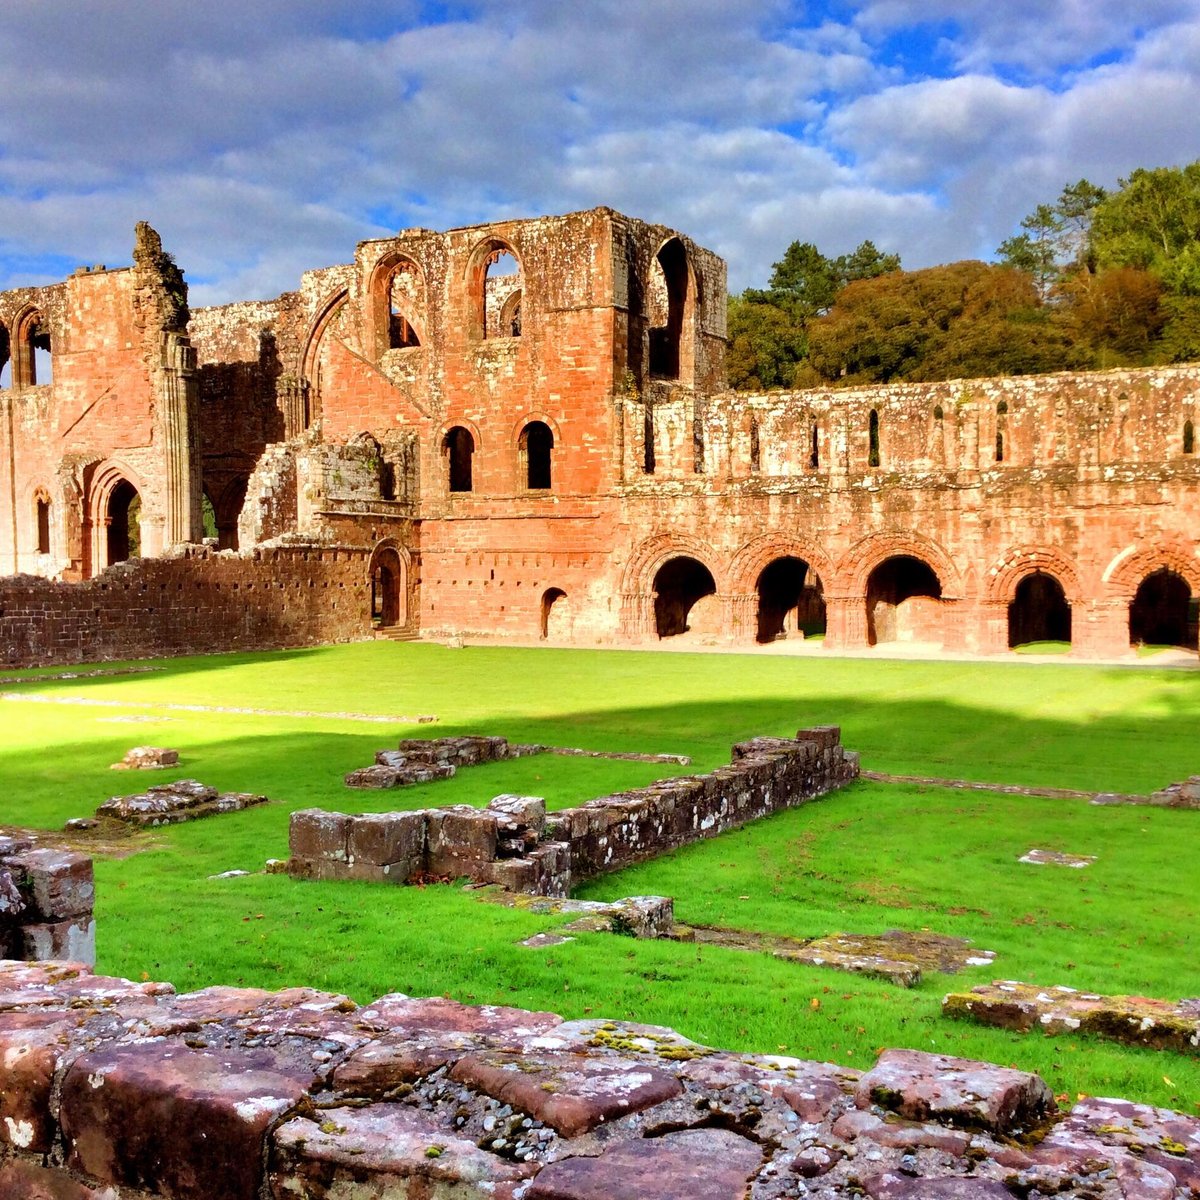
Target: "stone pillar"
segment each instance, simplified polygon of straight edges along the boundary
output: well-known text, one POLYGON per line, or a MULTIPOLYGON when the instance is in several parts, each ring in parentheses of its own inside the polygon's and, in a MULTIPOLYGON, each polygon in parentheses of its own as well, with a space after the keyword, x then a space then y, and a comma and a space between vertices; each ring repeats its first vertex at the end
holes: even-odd
POLYGON ((732 641, 739 643, 754 642, 757 637, 758 611, 758 596, 754 593, 732 593, 725 596, 725 630, 732 641))
POLYGON ((865 599, 861 596, 836 596, 826 594, 826 631, 824 647, 836 650, 866 648, 868 644, 865 599))
POLYGON ((280 392, 285 440, 290 440, 302 435, 307 427, 306 418, 310 385, 307 380, 288 375, 280 380, 280 392))
POLYGON ((1072 633, 1071 657, 1085 659, 1108 658, 1132 654, 1129 638, 1129 605, 1124 599, 1100 598, 1075 603, 1071 605, 1072 633))
POLYGON ((981 602, 976 608, 976 615, 973 621, 973 626, 976 632, 975 644, 968 646, 973 652, 986 655, 1007 653, 1008 648, 1008 605, 1001 603, 981 602))
MULTIPOLYGON (((164 339, 163 364, 159 372, 159 391, 165 473, 162 532, 158 540, 161 548, 180 542, 199 542, 203 536, 201 508, 201 472, 198 421, 198 385, 195 371, 196 353, 186 338, 170 332, 164 339)), ((149 554, 160 552, 156 547, 149 554)))
POLYGON ((657 636, 654 609, 656 593, 626 593, 621 595, 621 614, 620 635, 624 640, 640 642, 657 636))

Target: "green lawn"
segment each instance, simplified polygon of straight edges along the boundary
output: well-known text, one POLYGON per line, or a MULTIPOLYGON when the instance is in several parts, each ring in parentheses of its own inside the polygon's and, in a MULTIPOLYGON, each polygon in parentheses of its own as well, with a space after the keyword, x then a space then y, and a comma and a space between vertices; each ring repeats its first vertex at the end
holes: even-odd
POLYGON ((995 965, 958 977, 930 976, 915 990, 722 949, 587 934, 562 947, 531 952, 514 942, 555 921, 481 904, 457 888, 295 883, 278 875, 209 880, 211 874, 286 856, 287 812, 314 804, 347 811, 485 801, 502 790, 543 794, 554 808, 687 769, 550 755, 464 771, 454 780, 396 793, 349 792, 340 776, 403 736, 485 732, 567 746, 692 754, 698 771, 727 761, 730 742, 758 733, 787 734, 803 724, 837 722, 866 766, 882 771, 1097 790, 1146 791, 1194 773, 1200 675, 1178 670, 1092 668, 1075 664, 949 664, 741 655, 465 648, 379 642, 284 653, 171 660, 145 675, 3 684, 0 762, 0 821, 50 829, 149 779, 108 770, 132 744, 175 745, 185 758, 180 775, 272 796, 272 805, 147 835, 149 850, 97 862, 100 970, 170 980, 183 989, 221 982, 277 987, 307 982, 365 1000, 390 989, 669 1024, 708 1044, 825 1058, 865 1067, 881 1045, 910 1045, 1039 1069, 1058 1092, 1116 1094, 1186 1108, 1200 1095, 1200 1061, 1073 1038, 1020 1037, 942 1020, 938 1005, 945 990, 997 977, 1170 997, 1200 994, 1195 927, 1200 909, 1186 847, 1200 831, 1200 814, 861 783, 821 802, 588 885, 581 892, 596 899, 651 892, 675 895, 680 920, 800 935, 927 928, 967 937, 999 954, 995 965), (1021 865, 1015 859, 1032 846, 1098 856, 1086 871, 1021 865), (169 708, 165 705, 229 706, 327 715, 273 716, 169 708), (366 723, 350 715, 413 715, 436 714, 437 724, 366 723))

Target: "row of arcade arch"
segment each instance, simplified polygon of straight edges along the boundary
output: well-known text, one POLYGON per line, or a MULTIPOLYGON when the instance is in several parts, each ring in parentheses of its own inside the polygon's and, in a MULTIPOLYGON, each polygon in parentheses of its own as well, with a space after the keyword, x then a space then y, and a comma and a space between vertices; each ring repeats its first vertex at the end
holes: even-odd
MULTIPOLYGON (((722 595, 708 555, 682 547, 680 554, 657 553, 639 581, 628 574, 624 592, 628 620, 661 639, 690 634, 724 634, 764 644, 791 637, 822 638, 830 627, 826 580, 833 578, 839 586, 835 599, 848 613, 842 635, 852 643, 856 629, 868 646, 905 641, 941 644, 946 640, 948 603, 962 600, 961 582, 934 556, 915 551, 882 555, 867 569, 837 569, 816 554, 782 552, 766 558, 751 576, 744 573, 722 595)), ((1119 581, 1106 572, 1105 583, 1121 593, 1106 598, 1124 607, 1129 646, 1177 647, 1196 651, 1200 608, 1200 570, 1151 551, 1123 564, 1119 581)), ((1075 572, 1068 564, 1049 563, 1035 554, 1020 568, 1000 572, 982 607, 1002 611, 1008 649, 1033 646, 1053 652, 1073 645, 1075 608, 1085 600, 1075 572)))

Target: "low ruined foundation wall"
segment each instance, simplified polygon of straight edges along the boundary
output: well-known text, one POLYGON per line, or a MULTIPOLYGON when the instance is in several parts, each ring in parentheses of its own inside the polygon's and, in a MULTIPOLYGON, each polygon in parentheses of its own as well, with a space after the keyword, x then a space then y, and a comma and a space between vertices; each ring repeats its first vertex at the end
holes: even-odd
POLYGON ((85 583, 61 583, 24 575, 0 579, 0 640, 7 667, 26 667, 183 654, 293 647, 348 640, 365 636, 370 627, 370 593, 365 551, 346 548, 286 547, 258 549, 244 556, 195 547, 169 558, 130 560, 85 583))
POLYGON ((95 961, 94 884, 92 859, 84 854, 38 846, 34 837, 0 835, 0 960, 27 960, 66 958, 90 964, 95 961))
POLYGON ((710 1050, 667 1028, 388 994, 361 1008, 345 996, 299 987, 277 992, 219 986, 180 996, 168 984, 92 976, 75 963, 0 964, 0 1195, 7 1200, 268 1200, 586 1200, 637 1196, 641 1200, 759 1200, 856 1195, 878 1200, 999 1199, 1038 1195, 1113 1200, 1183 1197, 1200 1185, 1200 1118, 1125 1101, 1082 1098, 1062 1115, 1045 1080, 1027 1071, 912 1050, 884 1050, 868 1072, 785 1056, 710 1050))
POLYGON ((541 797, 500 796, 484 809, 461 805, 426 810, 349 815, 312 808, 292 814, 289 831, 289 872, 298 878, 369 880, 400 883, 429 876, 466 878, 532 894, 566 896, 575 882, 649 858, 821 796, 855 779, 859 772, 858 755, 841 747, 839 727, 826 726, 800 730, 795 739, 759 737, 733 746, 732 762, 708 774, 665 779, 646 787, 595 799, 581 806, 547 814, 541 797))

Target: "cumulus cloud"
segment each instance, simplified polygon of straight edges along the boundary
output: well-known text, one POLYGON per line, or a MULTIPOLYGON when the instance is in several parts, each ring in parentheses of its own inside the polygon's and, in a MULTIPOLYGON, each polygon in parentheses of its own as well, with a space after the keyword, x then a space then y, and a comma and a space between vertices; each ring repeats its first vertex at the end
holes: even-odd
POLYGON ((65 260, 127 262, 133 221, 151 219, 187 270, 198 302, 270 294, 296 286, 301 269, 350 259, 355 241, 414 223, 438 227, 605 203, 682 229, 730 258, 733 287, 762 283, 789 240, 801 237, 837 254, 868 236, 914 265, 984 252, 1008 234, 1024 212, 1082 174, 1108 184, 1137 165, 1176 160, 1199 100, 1200 0, 1145 0, 1136 13, 1113 0, 987 3, 953 0, 876 0, 803 12, 795 0, 598 0, 571 6, 556 0, 466 0, 449 8, 424 0, 208 0, 202 15, 189 0, 132 5, 125 0, 9 0, 0 51, 0 88, 13 100, 0 108, 0 287, 34 280, 65 260), (933 57, 893 53, 907 37, 926 47, 931 29, 940 41, 933 57))

